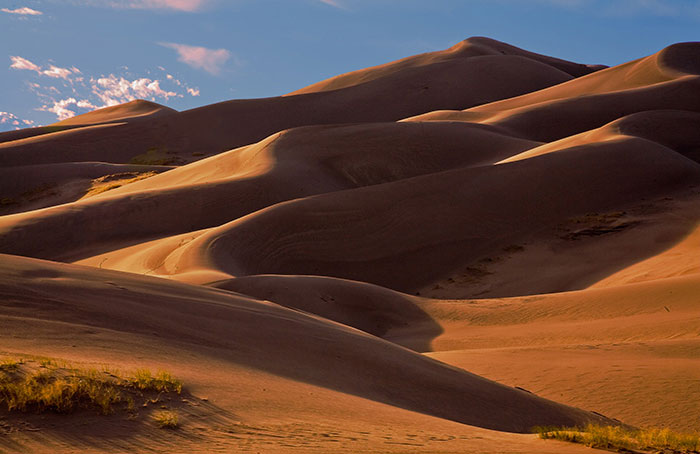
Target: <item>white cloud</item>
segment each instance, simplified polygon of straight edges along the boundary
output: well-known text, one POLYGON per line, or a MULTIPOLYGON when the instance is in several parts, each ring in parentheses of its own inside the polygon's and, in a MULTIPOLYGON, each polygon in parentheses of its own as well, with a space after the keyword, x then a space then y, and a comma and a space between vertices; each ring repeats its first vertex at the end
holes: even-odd
POLYGON ((72 73, 72 71, 68 69, 64 68, 57 67, 53 65, 50 65, 49 69, 41 71, 41 74, 45 75, 49 77, 57 78, 61 78, 67 80, 72 73))
POLYGON ((105 106, 109 106, 131 101, 138 98, 144 98, 148 99, 161 98, 166 100, 179 95, 175 92, 163 90, 160 86, 160 81, 146 78, 141 78, 130 81, 123 77, 118 77, 111 73, 109 76, 90 80, 92 92, 96 95, 105 106))
POLYGON ((199 89, 187 88, 187 92, 192 96, 195 97, 200 95, 200 91, 199 89))
POLYGON ((11 14, 24 15, 40 15, 44 14, 40 11, 35 10, 28 7, 21 7, 13 10, 6 8, 4 8, 0 9, 0 11, 11 14))
POLYGON ((9 67, 13 69, 34 71, 38 74, 54 78, 59 78, 69 80, 71 74, 80 72, 79 68, 73 67, 70 69, 58 67, 54 65, 49 65, 49 69, 45 69, 26 59, 18 56, 10 56, 12 63, 9 67))
POLYGON ((14 114, 10 112, 6 112, 0 111, 0 130, 15 129, 20 129, 20 125, 28 126, 34 124, 34 121, 30 120, 21 119, 14 114))
POLYGON ((88 109, 96 109, 100 107, 96 106, 87 100, 81 100, 76 103, 77 107, 88 109))
POLYGON ((181 44, 167 43, 158 43, 163 46, 174 49, 178 52, 179 56, 178 60, 190 66, 198 69, 202 69, 214 75, 220 74, 223 65, 231 56, 230 52, 225 49, 210 49, 203 47, 192 46, 181 44))
POLYGON ((17 116, 9 112, 6 112, 0 111, 0 124, 11 123, 17 120, 17 116))
POLYGON ((21 70, 30 70, 39 73, 41 72, 41 68, 37 65, 28 60, 18 56, 11 56, 10 58, 12 62, 10 68, 21 70))
POLYGON ((57 101, 53 101, 53 103, 51 106, 45 105, 38 109, 39 110, 54 113, 59 121, 75 116, 75 111, 68 109, 71 104, 77 104, 78 101, 74 98, 69 98, 57 101))

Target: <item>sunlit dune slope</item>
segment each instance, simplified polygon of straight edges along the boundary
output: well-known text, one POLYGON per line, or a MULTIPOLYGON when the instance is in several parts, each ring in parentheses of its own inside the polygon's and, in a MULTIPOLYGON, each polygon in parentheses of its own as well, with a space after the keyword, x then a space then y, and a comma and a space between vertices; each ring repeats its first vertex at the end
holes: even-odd
POLYGON ((459 301, 420 300, 419 304, 444 331, 433 340, 431 356, 515 386, 520 386, 538 394, 597 411, 635 425, 668 427, 692 432, 700 421, 700 410, 695 404, 700 398, 700 390, 697 386, 700 308, 696 298, 700 291, 700 275, 663 279, 629 285, 554 294, 512 298, 459 301))

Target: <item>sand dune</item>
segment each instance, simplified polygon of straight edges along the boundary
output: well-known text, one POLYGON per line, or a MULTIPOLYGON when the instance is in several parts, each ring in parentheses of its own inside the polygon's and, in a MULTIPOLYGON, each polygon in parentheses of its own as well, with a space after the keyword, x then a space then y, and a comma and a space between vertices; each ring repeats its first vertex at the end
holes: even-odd
POLYGON ((351 190, 331 193, 278 204, 208 231, 175 238, 159 249, 159 267, 155 268, 146 260, 155 244, 100 255, 84 263, 154 274, 175 275, 190 282, 204 283, 229 277, 256 274, 318 274, 369 282, 410 293, 467 266, 482 257, 522 241, 523 237, 546 228, 552 229, 569 218, 595 211, 607 211, 636 203, 640 198, 664 195, 689 187, 700 178, 700 165, 663 146, 644 140, 630 138, 625 142, 604 143, 565 153, 552 153, 504 165, 460 169, 351 190), (508 219, 519 219, 516 225, 508 219))
POLYGON ((599 65, 587 65, 575 63, 527 51, 508 44, 484 37, 471 37, 446 50, 427 53, 372 67, 333 77, 293 92, 289 95, 300 94, 341 89, 382 78, 388 78, 402 71, 411 68, 426 66, 451 60, 487 56, 511 55, 526 58, 546 64, 569 74, 574 77, 579 77, 604 68, 599 65))
POLYGON ((140 119, 144 117, 153 117, 173 115, 178 111, 158 104, 153 102, 142 100, 136 100, 127 103, 103 108, 81 115, 72 117, 53 124, 53 126, 64 126, 73 125, 82 126, 129 120, 140 119))
POLYGON ((698 250, 700 227, 700 43, 682 43, 612 68, 574 63, 534 53, 486 38, 470 38, 450 48, 336 76, 277 98, 228 101, 181 112, 143 100, 110 107, 45 127, 0 134, 0 356, 51 356, 91 366, 166 368, 184 379, 189 394, 175 404, 183 419, 182 429, 168 434, 139 417, 85 415, 13 416, 0 407, 0 451, 75 452, 393 452, 577 453, 589 449, 543 441, 525 433, 534 425, 575 425, 591 421, 692 430, 698 426, 700 327, 698 250))
POLYGON ((456 168, 491 164, 539 144, 501 134, 499 130, 487 126, 443 123, 424 125, 381 123, 369 125, 327 126, 296 129, 277 134, 255 145, 232 151, 72 204, 4 218, 0 222, 6 252, 52 259, 78 259, 149 239, 217 226, 281 201, 315 194, 376 184, 456 168), (39 241, 31 243, 15 241, 16 236, 43 238, 49 231, 63 238, 49 247, 39 241), (74 227, 87 225, 99 222, 103 227, 94 226, 83 236, 73 235, 74 227), (145 223, 145 216, 161 218, 161 223, 145 223), (182 217, 183 210, 190 213, 182 217))
POLYGON ((601 126, 626 115, 649 110, 670 109, 700 111, 700 106, 695 95, 698 89, 700 70, 696 62, 700 47, 699 43, 683 43, 671 46, 652 56, 597 72, 553 87, 506 100, 492 103, 461 111, 440 111, 409 118, 408 121, 444 120, 477 122, 498 125, 532 139, 549 142, 601 126))
MULTIPOLYGON (((533 425, 552 424, 575 424, 590 420, 604 421, 596 415, 541 399, 533 395, 486 380, 459 369, 455 369, 351 328, 284 308, 274 303, 246 298, 222 291, 167 282, 159 279, 9 256, 2 256, 3 336, 20 339, 11 343, 29 348, 35 333, 47 337, 60 333, 62 337, 71 333, 72 342, 98 348, 111 348, 121 338, 141 339, 156 338, 161 343, 173 342, 186 355, 206 354, 245 367, 385 403, 395 406, 476 426, 506 431, 527 432, 533 425), (50 302, 44 297, 52 294, 50 302)), ((228 386, 235 390, 235 377, 231 377, 228 386)))

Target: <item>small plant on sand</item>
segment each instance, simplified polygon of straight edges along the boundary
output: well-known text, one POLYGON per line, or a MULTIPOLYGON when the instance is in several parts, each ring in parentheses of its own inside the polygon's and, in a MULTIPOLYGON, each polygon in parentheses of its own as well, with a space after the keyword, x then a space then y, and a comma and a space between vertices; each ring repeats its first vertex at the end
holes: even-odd
POLYGON ((23 361, 10 358, 0 359, 0 371, 12 372, 18 370, 23 361))
POLYGON ((78 368, 67 365, 60 367, 53 361, 44 359, 39 363, 32 361, 21 362, 5 359, 0 365, 0 408, 4 407, 10 411, 51 411, 61 413, 66 413, 79 409, 96 409, 102 414, 114 413, 114 406, 119 406, 133 412, 135 406, 134 398, 143 397, 145 393, 181 393, 183 384, 168 372, 160 371, 155 375, 144 369, 138 370, 132 375, 122 376, 118 372, 88 368, 78 368))
POLYGON ((143 391, 172 392, 181 393, 182 389, 182 384, 178 379, 174 378, 170 372, 160 370, 154 375, 148 369, 137 369, 131 377, 128 378, 129 382, 136 388, 143 391))
POLYGON ((595 448, 620 450, 669 451, 680 453, 700 453, 700 432, 692 433, 680 433, 665 429, 652 428, 648 429, 633 429, 620 426, 605 426, 589 424, 582 428, 556 428, 540 427, 534 429, 542 439, 553 439, 583 444, 595 448))
POLYGON ((178 415, 176 412, 169 410, 159 411, 153 414, 153 419, 160 428, 169 429, 176 429, 179 425, 179 420, 178 415))

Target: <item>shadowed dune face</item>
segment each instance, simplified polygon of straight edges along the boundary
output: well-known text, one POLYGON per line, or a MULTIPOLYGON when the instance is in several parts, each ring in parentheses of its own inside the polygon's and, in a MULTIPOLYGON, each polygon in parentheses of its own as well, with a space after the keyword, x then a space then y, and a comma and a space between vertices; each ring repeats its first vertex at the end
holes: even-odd
POLYGON ((416 303, 414 297, 369 284, 325 277, 313 276, 257 275, 227 280, 214 283, 210 286, 272 301, 283 306, 311 313, 361 330, 373 335, 384 338, 391 337, 393 342, 420 352, 428 351, 431 340, 441 333, 441 329, 416 303), (410 331, 410 335, 397 340, 391 336, 404 331, 410 331))
MULTIPOLYGON (((277 98, 229 101, 179 113, 145 100, 107 108, 48 127, 0 134, 0 254, 0 278, 0 352, 64 355, 98 364, 107 359, 130 363, 136 358, 174 365, 192 379, 193 389, 211 393, 226 422, 201 422, 201 433, 248 449, 289 452, 299 424, 306 424, 303 439, 352 423, 345 450, 400 452, 406 445, 423 452, 541 452, 533 437, 514 439, 496 431, 526 432, 533 426, 617 422, 537 396, 599 411, 629 423, 689 429, 700 417, 696 409, 699 337, 697 301, 700 233, 700 43, 675 44, 653 55, 606 69, 543 56, 485 38, 471 38, 451 48, 341 75, 277 98), (406 429, 397 448, 386 431, 370 442, 364 427, 405 427, 467 430, 448 449, 414 443, 419 436, 406 429), (228 419, 248 424, 230 429, 228 419)), ((156 449, 146 439, 147 429, 129 445, 156 449)))

